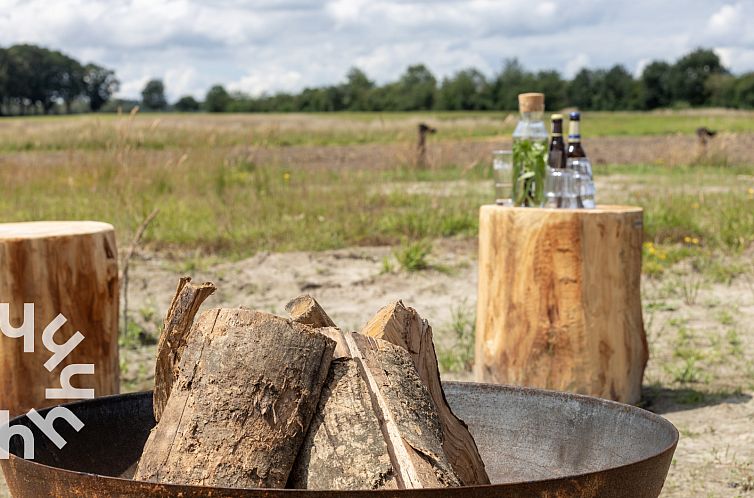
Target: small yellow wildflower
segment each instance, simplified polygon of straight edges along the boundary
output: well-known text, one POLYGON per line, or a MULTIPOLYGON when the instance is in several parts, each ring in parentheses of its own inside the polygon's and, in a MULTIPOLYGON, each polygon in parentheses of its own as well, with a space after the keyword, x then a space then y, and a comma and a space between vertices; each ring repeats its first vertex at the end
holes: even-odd
POLYGON ((699 243, 699 239, 695 237, 693 238, 692 238, 691 242, 693 243, 691 244, 698 245, 699 243))
POLYGON ((666 253, 662 252, 661 252, 656 256, 661 260, 665 260, 667 256, 666 257, 666 253))
POLYGON ((283 172, 283 178, 284 182, 288 183, 290 180, 291 176, 289 172, 285 172, 284 174, 283 172))
POLYGON ((696 203, 696 202, 692 204, 692 208, 694 209, 698 209, 700 207, 699 203, 696 203))
POLYGON ((692 238, 688 236, 685 236, 683 240, 684 240, 685 243, 690 244, 692 242, 692 238))

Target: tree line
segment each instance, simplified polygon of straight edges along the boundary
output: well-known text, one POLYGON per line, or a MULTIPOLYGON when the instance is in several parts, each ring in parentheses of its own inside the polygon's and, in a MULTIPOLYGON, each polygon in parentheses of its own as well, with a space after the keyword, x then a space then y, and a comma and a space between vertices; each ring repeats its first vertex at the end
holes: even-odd
POLYGON ((119 83, 113 71, 93 63, 84 64, 61 52, 29 44, 20 44, 5 48, 0 47, 0 114, 26 114, 49 113, 60 110, 70 113, 75 104, 80 104, 87 110, 98 111, 107 103, 118 89, 119 83))
POLYGON ((254 97, 240 92, 229 92, 221 85, 212 86, 201 102, 188 94, 169 104, 163 80, 153 79, 146 84, 139 100, 116 100, 111 98, 120 85, 113 71, 92 63, 84 65, 63 53, 31 45, 16 45, 6 49, 0 48, 0 113, 17 114, 128 109, 137 105, 149 111, 272 112, 470 110, 517 110, 517 94, 536 90, 545 93, 547 109, 574 107, 586 110, 649 110, 658 108, 713 106, 754 109, 754 72, 734 76, 711 49, 698 48, 673 62, 654 61, 645 66, 637 78, 620 64, 607 69, 581 69, 570 81, 555 70, 529 71, 516 59, 507 60, 498 73, 489 76, 473 68, 464 69, 440 80, 423 64, 410 65, 397 80, 379 86, 360 68, 351 68, 341 84, 304 89, 297 93, 281 92, 254 97))

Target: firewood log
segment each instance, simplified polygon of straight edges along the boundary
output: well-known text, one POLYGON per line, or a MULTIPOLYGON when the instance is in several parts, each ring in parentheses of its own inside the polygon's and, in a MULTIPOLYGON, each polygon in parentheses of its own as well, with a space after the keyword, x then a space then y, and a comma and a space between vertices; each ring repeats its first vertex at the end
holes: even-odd
POLYGON ((284 487, 307 431, 329 369, 335 343, 307 326, 269 314, 241 309, 214 309, 201 314, 189 334, 180 362, 179 373, 159 422, 150 434, 134 477, 139 480, 223 487, 284 487))
POLYGON ((407 308, 400 300, 383 308, 362 330, 362 335, 383 339, 410 352, 410 357, 421 381, 426 385, 436 408, 442 430, 443 450, 458 477, 464 485, 489 484, 489 479, 473 438, 464 422, 455 416, 447 403, 441 382, 432 335, 432 330, 427 321, 422 319, 413 308, 407 308))
POLYGON ((335 327, 334 323, 315 299, 309 295, 302 295, 290 301, 285 308, 289 313, 294 321, 312 326, 314 328, 331 327, 335 327))
POLYGON ((153 396, 153 408, 155 419, 158 422, 169 397, 174 382, 178 375, 179 362, 186 345, 188 333, 191 329, 195 316, 204 300, 217 289, 211 282, 198 285, 190 283, 191 278, 185 277, 180 279, 176 292, 164 321, 163 329, 158 342, 155 372, 155 386, 153 396))
POLYGON ((292 474, 291 487, 314 489, 355 489, 414 488, 460 486, 460 482, 445 456, 442 446, 442 430, 431 395, 420 378, 407 351, 388 342, 354 333, 343 333, 333 328, 322 328, 318 331, 337 340, 336 357, 314 419, 292 474))

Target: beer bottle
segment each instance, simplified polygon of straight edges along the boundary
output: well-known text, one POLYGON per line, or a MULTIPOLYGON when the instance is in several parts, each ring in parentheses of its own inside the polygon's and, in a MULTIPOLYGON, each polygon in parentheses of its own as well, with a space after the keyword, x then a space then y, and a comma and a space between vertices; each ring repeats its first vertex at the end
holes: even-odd
POLYGON ((548 155, 548 167, 562 169, 566 167, 566 154, 565 145, 562 134, 563 130, 562 126, 563 118, 562 114, 553 114, 551 117, 552 122, 551 133, 551 137, 548 155))

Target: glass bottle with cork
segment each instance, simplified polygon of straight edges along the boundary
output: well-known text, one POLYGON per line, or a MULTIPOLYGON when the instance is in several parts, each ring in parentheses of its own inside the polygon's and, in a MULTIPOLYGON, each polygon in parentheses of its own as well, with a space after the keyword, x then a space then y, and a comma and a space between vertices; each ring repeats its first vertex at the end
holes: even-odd
POLYGON ((543 120, 544 106, 544 93, 524 93, 518 95, 520 118, 513 134, 513 202, 515 206, 539 207, 544 203, 544 184, 548 151, 548 134, 543 120))

